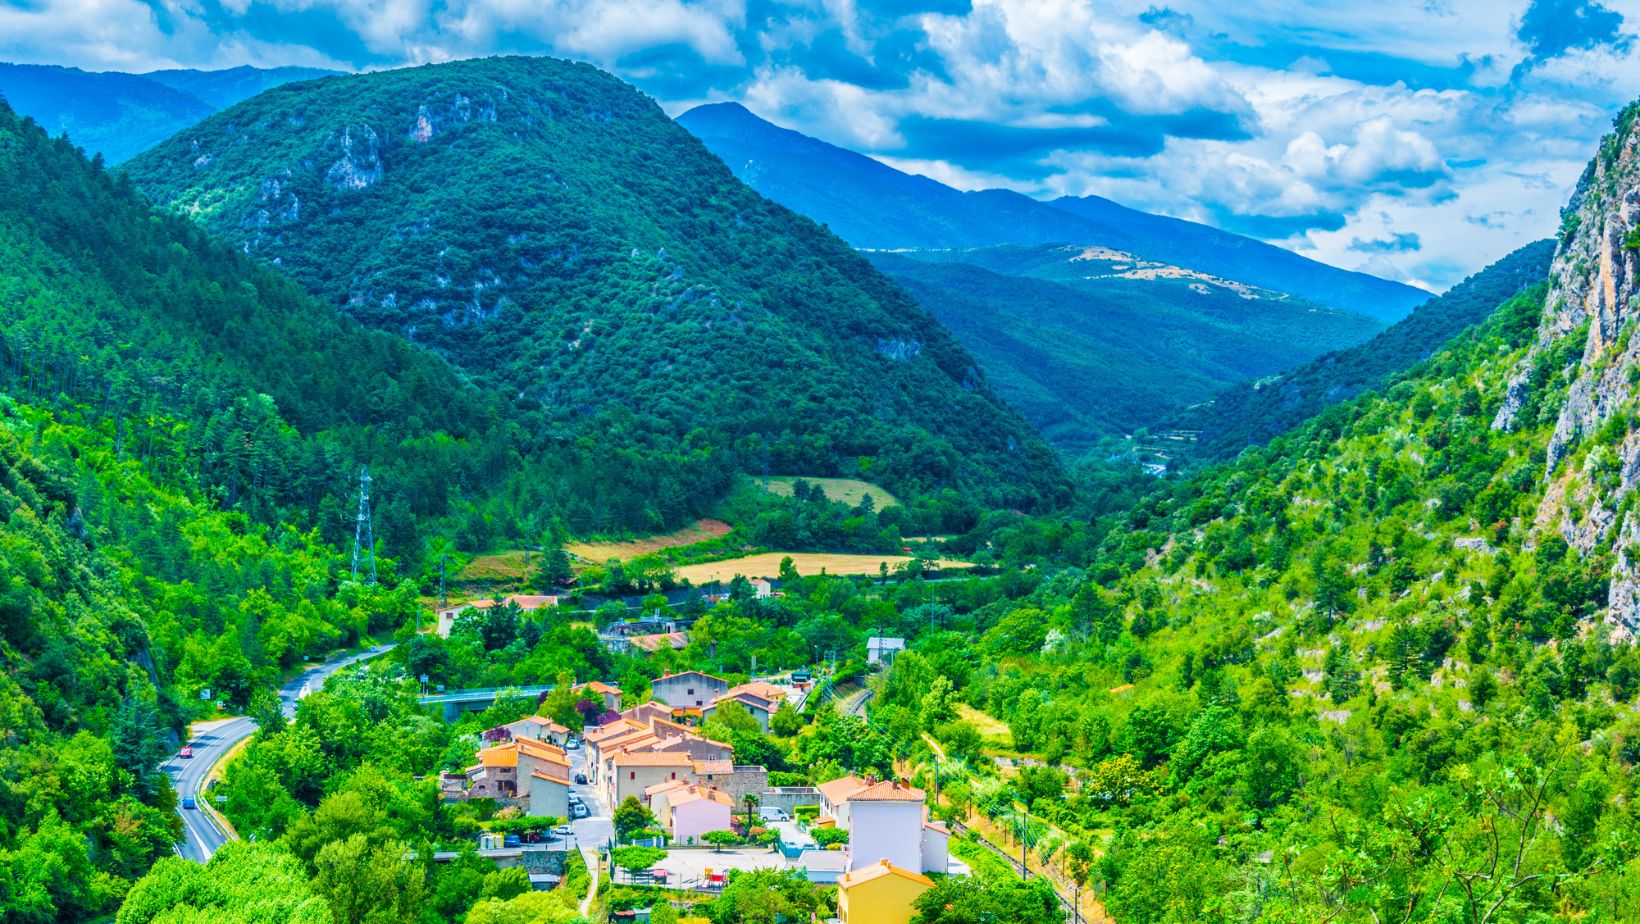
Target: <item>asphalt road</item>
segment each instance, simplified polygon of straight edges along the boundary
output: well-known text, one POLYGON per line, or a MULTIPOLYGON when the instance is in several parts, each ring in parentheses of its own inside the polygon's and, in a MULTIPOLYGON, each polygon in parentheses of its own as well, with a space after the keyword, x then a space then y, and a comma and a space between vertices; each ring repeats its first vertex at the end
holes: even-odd
MULTIPOLYGON (((583 916, 587 914, 592 898, 596 893, 599 877, 598 851, 606 844, 613 841, 612 807, 605 805, 591 785, 572 784, 571 791, 579 796, 591 813, 589 817, 571 821, 575 834, 569 846, 580 850, 593 880, 579 910, 583 916)), ((585 746, 566 752, 570 759, 572 781, 576 773, 582 773, 592 780, 585 746)))
MULTIPOLYGON (((250 736, 256 729, 256 723, 246 716, 209 723, 200 723, 192 740, 193 757, 188 760, 174 754, 162 768, 170 776, 178 796, 179 812, 184 828, 183 840, 174 845, 178 855, 203 864, 227 841, 227 835, 219 829, 202 809, 180 808, 184 796, 194 796, 199 802, 207 798, 200 790, 209 769, 240 741, 250 736)), ((328 677, 345 667, 386 652, 395 646, 390 643, 312 667, 282 687, 279 694, 286 717, 294 717, 298 701, 312 691, 321 688, 328 677)))

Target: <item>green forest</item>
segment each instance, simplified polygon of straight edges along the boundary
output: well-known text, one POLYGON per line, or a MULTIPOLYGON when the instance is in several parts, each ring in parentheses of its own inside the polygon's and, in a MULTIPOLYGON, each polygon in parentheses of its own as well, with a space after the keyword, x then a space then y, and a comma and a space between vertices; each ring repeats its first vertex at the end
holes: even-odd
MULTIPOLYGON (((941 875, 917 903, 913 924, 1053 924, 1075 900, 1124 924, 1640 921, 1640 653, 1631 640, 1640 324, 1599 293, 1640 287, 1640 236, 1618 207, 1640 183, 1631 106, 1586 173, 1555 242, 1526 246, 1373 339, 1192 411, 1205 436, 1190 463, 1154 478, 1117 459, 1065 464, 990 387, 973 357, 902 289, 820 227, 758 198, 634 89, 583 64, 504 58, 293 84, 256 96, 115 171, 0 104, 0 920, 11 923, 564 924, 665 904, 658 923, 773 924, 836 913, 837 894, 786 870, 737 873, 711 894, 679 896, 643 883, 601 881, 576 849, 552 891, 476 850, 478 835, 541 834, 549 820, 440 794, 441 774, 464 770, 504 725, 533 712, 577 731, 610 716, 584 683, 618 682, 622 706, 642 705, 668 671, 705 670, 733 683, 799 669, 818 685, 803 709, 771 707, 766 729, 739 705, 701 717, 698 730, 790 787, 853 773, 923 786, 972 877, 941 875), (172 855, 183 830, 166 764, 200 719, 244 715, 258 724, 213 791, 236 836, 204 866, 172 855), (310 692, 288 719, 274 690, 315 660, 392 640, 394 649, 310 692), (686 588, 677 569, 753 550, 787 554, 762 596, 745 577, 686 588), (901 502, 837 501, 800 476, 778 497, 748 475, 857 477, 888 488, 901 502), (652 651, 610 644, 607 629, 638 619, 687 622, 687 640, 652 651), (351 569, 360 473, 371 474, 376 581, 351 569), (470 608, 442 635, 424 630, 450 579, 459 602, 533 593, 556 599, 470 608), (451 716, 416 700, 423 688, 498 688, 488 709, 451 716), (791 553, 884 555, 874 573, 800 573, 791 553), (644 549, 630 558, 572 560, 567 549, 593 539, 644 549), (868 637, 909 643, 888 665, 868 664, 868 637), (481 556, 496 570, 457 584, 481 556)), ((637 801, 612 813, 611 871, 648 869, 653 819, 637 801)), ((766 846, 774 835, 749 812, 738 831, 710 831, 713 846, 766 846)))
MULTIPOLYGON (((201 223, 363 323, 429 347, 534 415, 531 431, 622 444, 629 430, 677 453, 729 452, 742 472, 861 476, 907 494, 954 486, 997 505, 1031 507, 1065 496, 1058 460, 1018 414, 996 398, 973 358, 907 294, 824 229, 758 196, 647 97, 595 67, 544 58, 497 58, 299 83, 277 88, 218 114, 129 162, 123 174, 161 205, 201 223)), ((698 494, 685 487, 659 494, 659 521, 613 520, 615 526, 675 525, 698 494)))

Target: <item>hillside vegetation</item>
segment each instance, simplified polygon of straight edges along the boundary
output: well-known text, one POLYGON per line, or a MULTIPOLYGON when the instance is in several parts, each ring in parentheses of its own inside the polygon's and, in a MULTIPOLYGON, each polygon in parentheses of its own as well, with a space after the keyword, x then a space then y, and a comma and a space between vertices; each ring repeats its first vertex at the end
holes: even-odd
MULTIPOLYGON (((1601 549, 1586 557, 1531 526, 1541 495, 1547 421, 1504 432, 1489 426, 1545 306, 1540 284, 1395 384, 1352 401, 1224 467, 1176 484, 1138 505, 1092 556, 1064 547, 1073 563, 1013 598, 947 617, 949 632, 927 632, 899 659, 873 709, 873 725, 921 753, 921 730, 943 742, 947 780, 988 762, 976 729, 951 704, 962 701, 1008 724, 1012 747, 1066 769, 976 776, 947 790, 951 799, 1012 826, 1015 800, 1029 806, 1040 851, 1069 876, 1103 886, 1106 909, 1122 924, 1219 921, 1337 921, 1634 920, 1633 783, 1640 729, 1630 707, 1640 695, 1640 656, 1604 618, 1612 557, 1601 549)), ((1554 408, 1565 385, 1546 391, 1533 408, 1554 408)), ((1019 542, 999 532, 999 549, 1019 542)))
POLYGON ((161 205, 187 215, 364 323, 437 350, 485 385, 547 415, 549 429, 569 435, 606 432, 623 415, 682 452, 727 448, 743 470, 870 478, 901 494, 954 485, 994 501, 1030 506, 1060 493, 1060 475, 1052 455, 1024 422, 995 397, 971 356, 906 294, 823 229, 756 195, 650 101, 625 84, 591 67, 543 58, 501 57, 281 86, 219 114, 130 162, 127 175, 161 205))
POLYGON ((1200 438, 1190 454, 1192 462, 1221 461, 1251 445, 1258 445, 1335 405, 1378 385, 1433 354, 1453 336, 1484 319, 1502 300, 1545 279, 1554 249, 1553 241, 1539 241, 1521 248, 1419 307, 1412 314, 1364 344, 1326 354, 1300 367, 1268 378, 1235 384, 1198 405, 1168 418, 1165 426, 1200 431, 1200 438))
POLYGON ((1081 455, 1098 443, 1149 426, 1227 386, 1287 369, 1327 351, 1357 344, 1380 328, 1368 318, 1262 290, 1193 278, 1131 278, 1135 263, 1106 253, 1101 259, 1084 258, 1085 248, 1054 245, 898 254, 871 254, 872 263, 903 285, 974 353, 998 391, 1054 444, 1070 455, 1081 455))

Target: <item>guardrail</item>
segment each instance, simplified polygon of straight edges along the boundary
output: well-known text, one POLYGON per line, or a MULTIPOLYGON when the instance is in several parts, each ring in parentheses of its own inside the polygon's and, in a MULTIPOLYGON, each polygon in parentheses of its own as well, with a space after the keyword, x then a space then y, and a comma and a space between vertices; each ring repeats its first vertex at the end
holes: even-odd
MULTIPOLYGON (((1022 879, 1029 878, 1032 874, 1027 865, 971 827, 962 822, 953 820, 948 822, 953 833, 970 837, 978 844, 1009 864, 1022 879)), ((1043 879, 1048 882, 1066 915, 1067 924, 1086 924, 1086 920, 1075 901, 1063 893, 1051 877, 1036 874, 1038 878, 1043 879)))

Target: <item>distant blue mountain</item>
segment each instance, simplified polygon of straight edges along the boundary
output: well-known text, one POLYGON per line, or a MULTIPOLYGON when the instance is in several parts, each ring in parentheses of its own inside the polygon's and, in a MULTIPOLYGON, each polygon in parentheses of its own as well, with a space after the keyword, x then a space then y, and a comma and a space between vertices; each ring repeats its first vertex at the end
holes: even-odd
POLYGON ((31 117, 52 134, 64 134, 89 153, 101 153, 108 163, 121 162, 225 107, 279 84, 325 76, 331 72, 305 68, 280 68, 267 70, 245 67, 219 71, 171 70, 142 75, 116 72, 90 72, 68 67, 0 63, 0 93, 19 114, 31 117))
POLYGON ((677 120, 730 166, 740 178, 766 196, 825 225, 855 247, 870 250, 928 250, 1056 243, 1097 245, 1280 292, 1388 322, 1398 320, 1429 297, 1429 293, 1407 285, 1333 267, 1256 240, 1192 222, 1141 212, 1098 197, 1066 198, 1049 203, 1007 190, 960 191, 923 176, 908 175, 874 159, 771 124, 734 102, 700 106, 682 114, 677 120))
POLYGON ((189 94, 220 110, 280 85, 334 75, 339 72, 313 68, 295 67, 281 67, 265 69, 242 66, 229 69, 212 71, 190 70, 165 70, 149 72, 141 76, 189 94))

